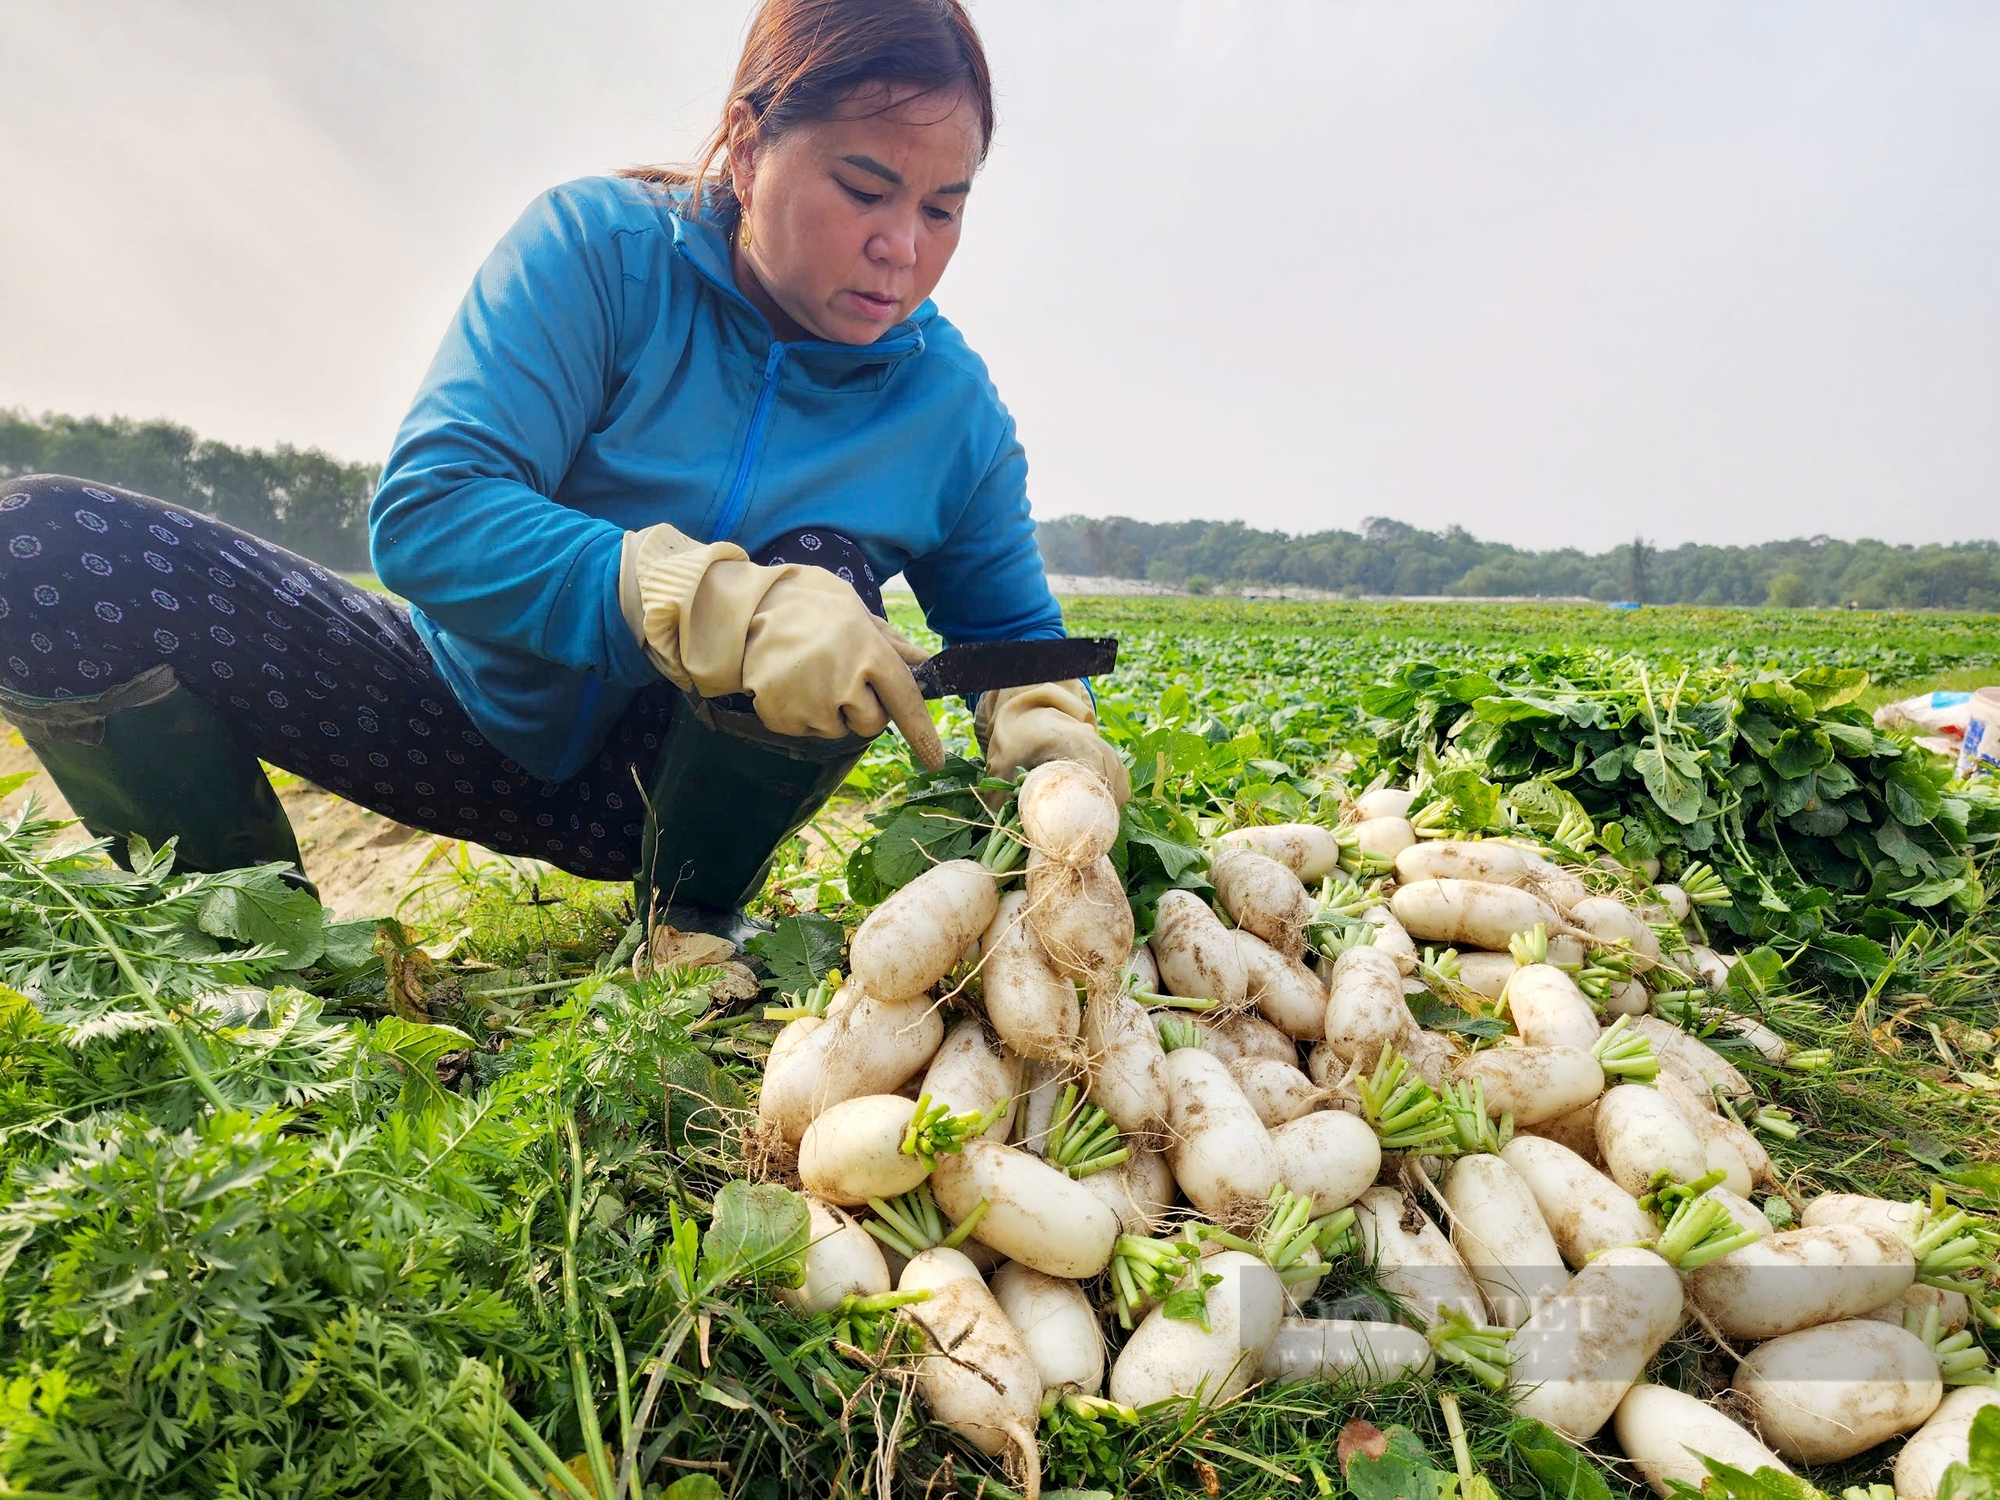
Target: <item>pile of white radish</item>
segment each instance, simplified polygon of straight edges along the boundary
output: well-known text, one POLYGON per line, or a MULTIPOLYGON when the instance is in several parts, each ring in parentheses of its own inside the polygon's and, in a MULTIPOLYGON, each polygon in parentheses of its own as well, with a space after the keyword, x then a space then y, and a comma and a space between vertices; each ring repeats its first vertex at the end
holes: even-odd
MULTIPOLYGON (((1170 889, 1154 905, 1145 942, 1114 862, 1122 815, 1104 781, 1082 764, 1055 761, 1029 771, 986 856, 936 865, 880 904, 852 936, 845 975, 794 1001, 770 1050, 757 1111, 763 1152, 808 1193, 814 1239, 793 1304, 834 1319, 843 1342, 874 1351, 904 1332, 930 1412, 1039 1491, 1038 1417, 1063 1401, 1112 1417, 1167 1400, 1225 1401, 1260 1381, 1386 1382, 1455 1364, 1577 1443, 1610 1427, 1626 1457, 1659 1491, 1703 1477, 1697 1452, 1744 1469, 1839 1461, 1937 1418, 1906 1500, 1963 1452, 1971 1405, 1945 1392, 1989 1377, 1968 1322, 1987 1313, 1991 1237, 1941 1198, 1912 1205, 1830 1194, 1781 1232, 1750 1199, 1775 1178, 1756 1131, 1796 1133, 1721 1052, 1652 1010, 1655 997, 1726 985, 1732 960, 1702 942, 1698 907, 1728 895, 1698 866, 1676 887, 1624 866, 1564 866, 1531 841, 1433 838, 1411 792, 1382 787, 1351 802, 1343 826, 1254 826, 1218 833, 1202 891, 1170 889), (1727 1409, 1643 1381, 1661 1347, 1692 1324, 1741 1357, 1727 1409), (1376 1322, 1309 1317, 1305 1304, 1343 1255, 1393 1299, 1376 1322)), ((1732 1018, 1728 1029, 1774 1064, 1786 1045, 1754 1019, 1732 1018)))

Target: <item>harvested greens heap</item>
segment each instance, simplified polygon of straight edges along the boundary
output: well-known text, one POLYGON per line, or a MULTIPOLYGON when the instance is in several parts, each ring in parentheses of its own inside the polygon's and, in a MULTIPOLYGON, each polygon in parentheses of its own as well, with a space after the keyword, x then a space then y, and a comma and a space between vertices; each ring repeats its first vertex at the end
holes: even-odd
POLYGON ((1371 695, 1377 760, 1300 769, 1209 727, 1157 725, 1124 737, 1140 796, 1122 810, 1090 770, 1060 761, 1000 783, 963 760, 912 781, 845 863, 846 907, 788 915, 754 947, 771 1003, 729 1002, 743 971, 674 963, 671 939, 539 1006, 511 973, 447 973, 393 923, 333 924, 274 870, 183 877, 143 849, 128 875, 29 813, 0 832, 1 1001, 0 1480, 36 1494, 673 1496, 899 1493, 1220 1492, 1217 1463, 1244 1464, 1229 1493, 1604 1495, 1613 1486, 1812 1496, 1805 1474, 1914 1433, 1894 1462, 1895 1495, 1974 1494, 2000 1430, 1984 1334, 2000 1322, 1996 1232, 1973 1210, 1988 1169, 1952 1167, 1922 1196, 1807 1191, 1783 1164, 1834 1061, 1825 1010, 1792 989, 1801 971, 1867 992, 1982 905, 1972 857, 2000 826, 2000 804, 1856 722, 1850 683, 1809 673, 1765 683, 1584 679, 1585 658, 1515 685, 1411 667, 1371 695), (1341 1421, 1413 1405, 1438 1412, 1454 1466, 1435 1470, 1410 1432, 1341 1421), (1503 1437, 1504 1473, 1477 1473, 1458 1403, 1503 1437), (1255 1450, 1279 1428, 1293 1436, 1284 1464, 1255 1450))

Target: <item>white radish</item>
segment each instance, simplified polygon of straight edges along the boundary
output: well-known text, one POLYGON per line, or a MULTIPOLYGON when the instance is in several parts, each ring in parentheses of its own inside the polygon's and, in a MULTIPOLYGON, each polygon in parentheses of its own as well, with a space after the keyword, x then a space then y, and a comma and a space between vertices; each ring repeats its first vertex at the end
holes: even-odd
POLYGON ((1517 886, 1526 880, 1532 866, 1521 849, 1496 841, 1440 840, 1416 844, 1400 853, 1395 860, 1395 879, 1402 885, 1430 879, 1460 879, 1517 886))
POLYGON ((1078 1051, 1080 1004, 1074 983, 1057 969, 1040 946, 1026 913, 1029 899, 1024 890, 1004 895, 983 937, 980 969, 986 1014, 996 1033, 1011 1051, 1022 1057, 1062 1061, 1072 1059, 1078 1051))
POLYGON ((961 1152, 940 1157, 931 1176, 931 1191, 939 1208, 956 1223, 963 1223, 984 1200, 989 1206, 972 1230, 972 1237, 1016 1261, 1053 1276, 1076 1278, 1095 1275, 1107 1266, 1120 1228, 1117 1214, 1067 1174, 1030 1153, 983 1138, 968 1142, 961 1152))
POLYGON ((817 1115, 846 1099, 893 1092, 922 1069, 939 1048, 945 1027, 934 1003, 924 996, 907 1002, 885 1002, 850 982, 835 996, 824 1018, 800 1017, 787 1025, 774 1043, 759 1090, 759 1120, 794 1146, 817 1115))
POLYGON ((1023 1341, 1038 1370, 1044 1391, 1064 1390, 1093 1395, 1102 1390, 1106 1359, 1104 1340, 1094 1308, 1075 1281, 1050 1276, 1011 1260, 994 1274, 989 1285, 994 1298, 1023 1341))
POLYGON ((1360 920, 1375 930, 1371 946, 1390 955, 1403 975, 1408 976, 1414 973, 1419 958, 1415 943, 1388 906, 1378 904, 1367 908, 1361 913, 1360 920))
POLYGON ((1922 1425, 1941 1404, 1944 1390, 1934 1355, 1921 1339, 1898 1327, 1871 1321, 1849 1320, 1824 1323, 1776 1338, 1755 1348, 1737 1367, 1733 1384, 1766 1442, 1783 1457, 1806 1466, 1839 1462, 1922 1425))
POLYGON ((1571 1277, 1529 1185, 1499 1156, 1480 1153, 1461 1157, 1446 1171, 1441 1186, 1451 1228, 1451 1242, 1478 1282, 1496 1325, 1518 1328, 1547 1300, 1563 1291, 1571 1277))
POLYGON ((1394 1323, 1286 1317, 1263 1355, 1262 1378, 1276 1382, 1319 1381, 1362 1388, 1388 1385, 1408 1375, 1421 1378, 1431 1373, 1435 1356, 1424 1334, 1394 1323))
POLYGON ((1800 1219, 1801 1225, 1807 1227, 1832 1224, 1857 1224, 1900 1234, 1916 1221, 1916 1207, 1910 1202, 1877 1198, 1859 1194, 1830 1192, 1821 1194, 1808 1203, 1800 1219))
POLYGON ((1748 1017, 1732 1016, 1721 1021, 1722 1029, 1742 1039, 1772 1065, 1782 1065, 1790 1057, 1791 1047, 1787 1041, 1761 1022, 1748 1017))
POLYGON ((1228 846, 1215 852, 1209 873, 1220 903, 1237 927, 1255 934, 1283 954, 1295 958, 1303 951, 1306 923, 1314 916, 1314 903, 1295 874, 1282 863, 1251 850, 1228 846))
POLYGON ((1971 1427, 1981 1411, 2000 1404, 2000 1391, 1990 1386, 1969 1386, 1953 1390, 1898 1453, 1893 1474, 1897 1500, 1936 1500, 1942 1476, 1951 1465, 1968 1463, 1971 1427))
POLYGON ((1256 1256, 1226 1250, 1203 1260, 1188 1274, 1220 1277, 1205 1293, 1207 1324, 1167 1316, 1162 1306, 1151 1311, 1129 1339, 1112 1367, 1109 1398, 1125 1406, 1142 1407, 1173 1397, 1200 1396, 1204 1403, 1222 1403, 1241 1393, 1260 1374, 1264 1352, 1277 1335, 1285 1303, 1278 1274, 1256 1256))
POLYGON ((1005 1142, 1011 1134, 1023 1080, 1022 1061, 996 1042, 977 1019, 967 1019, 952 1027, 925 1072, 919 1093, 931 1095, 932 1103, 945 1105, 951 1114, 982 1114, 1002 1104, 1004 1112, 984 1133, 987 1138, 1005 1142))
POLYGON ((799 1175, 807 1191, 842 1207, 858 1206, 873 1198, 892 1198, 915 1188, 928 1175, 920 1158, 900 1150, 916 1111, 916 1102, 897 1095, 870 1095, 844 1101, 819 1115, 807 1129, 799 1147, 799 1175))
POLYGON ((1559 924, 1556 914, 1547 902, 1527 891, 1488 882, 1432 878, 1397 887, 1390 900, 1390 910, 1414 940, 1504 952, 1512 938, 1542 924, 1546 930, 1559 924))
POLYGON ((1606 944, 1623 944, 1642 959, 1657 960, 1661 954, 1658 936, 1640 915, 1615 897, 1593 896, 1577 902, 1568 910, 1568 920, 1606 944))
POLYGON ((1508 982, 1521 965, 1508 953, 1468 952, 1458 955, 1459 972, 1458 983, 1487 999, 1497 1000, 1504 991, 1508 982))
POLYGON ((1112 1210, 1125 1233, 1149 1237, 1177 1200, 1177 1189, 1163 1152, 1136 1147, 1125 1162, 1088 1174, 1077 1184, 1112 1210))
POLYGON ((1681 1283, 1675 1268, 1647 1249, 1617 1248, 1605 1252, 1578 1272, 1565 1291, 1545 1304, 1515 1332, 1508 1375, 1518 1415, 1541 1421, 1575 1442, 1585 1442, 1600 1430, 1656 1353, 1681 1324, 1684 1309, 1681 1283))
POLYGON ((1022 831, 1030 847, 1048 857, 1073 866, 1087 865, 1109 853, 1119 833, 1119 810, 1109 787, 1098 773, 1074 760, 1053 760, 1038 765, 1022 779, 1016 800, 1022 831))
POLYGON ((1129 989, 1138 993, 1155 994, 1160 992, 1161 980, 1157 966, 1150 948, 1146 943, 1138 943, 1133 947, 1126 963, 1126 972, 1130 977, 1129 989))
POLYGON ((1917 1264, 1908 1246, 1894 1233, 1861 1225, 1839 1224, 1800 1228, 1769 1235, 1691 1271, 1687 1289, 1697 1304, 1725 1338, 1768 1339, 1822 1324, 1852 1319, 1897 1300, 1914 1282, 1917 1264))
POLYGON ((1461 1053, 1448 1034, 1418 1029, 1408 1037, 1402 1049, 1404 1056, 1423 1079, 1435 1089, 1442 1089, 1452 1082, 1461 1053))
POLYGON ((1578 1269, 1596 1255, 1615 1247, 1651 1244, 1658 1234, 1658 1226, 1633 1198, 1576 1153, 1554 1141, 1519 1134, 1501 1151, 1501 1158, 1529 1189, 1564 1263, 1578 1269))
POLYGON ((1156 906, 1155 925, 1150 945, 1162 984, 1169 993, 1184 998, 1213 1000, 1221 1013, 1239 1010, 1245 1002, 1246 981, 1241 950, 1235 936, 1200 897, 1186 890, 1170 890, 1161 895, 1156 906))
POLYGON ((1134 917, 1116 870, 1106 856, 1081 866, 1070 866, 1036 853, 1030 855, 1025 871, 1029 919, 1044 952, 1060 973, 1098 987, 1108 982, 1125 963, 1131 951, 1135 930, 1134 917))
POLYGON ((1356 1226, 1364 1254, 1375 1268, 1379 1285, 1402 1304, 1410 1315, 1427 1326, 1446 1312, 1458 1312, 1477 1325, 1484 1322, 1486 1313, 1483 1297, 1469 1269, 1439 1229, 1418 1209, 1393 1188, 1377 1187, 1366 1190, 1358 1201, 1356 1226))
POLYGON ((1704 1401, 1668 1387, 1642 1383, 1631 1387, 1615 1411, 1614 1428, 1621 1450, 1658 1494, 1669 1495, 1675 1481, 1699 1491, 1709 1476, 1701 1455, 1754 1475, 1763 1468, 1791 1474, 1789 1467, 1743 1426, 1704 1401))
POLYGON ((1605 1016, 1614 1019, 1619 1016, 1642 1016, 1650 1011, 1652 1001, 1651 992, 1643 982, 1636 980, 1628 980, 1614 987, 1604 1003, 1605 1016))
POLYGON ((1647 1038, 1663 1068, 1670 1068, 1695 1087, 1733 1098, 1746 1098, 1753 1092, 1748 1080, 1723 1056, 1677 1026, 1657 1016, 1635 1018, 1628 1027, 1629 1033, 1647 1038))
POLYGON ((1366 819, 1354 825, 1354 835, 1359 852, 1385 862, 1393 862, 1398 856, 1417 842, 1416 830, 1407 818, 1385 816, 1366 819))
POLYGON ((1168 1105, 1165 1059, 1154 1020, 1148 1012, 1125 994, 1101 993, 1091 998, 1084 1011, 1082 1039, 1089 1056, 1089 1096, 1124 1134, 1146 1137, 1157 1135, 1166 1123, 1168 1105))
POLYGON ((1764 1238, 1777 1232, 1761 1208, 1749 1199, 1737 1194, 1724 1185, 1719 1184, 1706 1190, 1701 1196, 1719 1201, 1737 1227, 1764 1238))
POLYGON ((1560 967, 1579 968, 1583 965, 1586 955, 1585 947, 1581 939, 1569 933, 1551 933, 1548 938, 1547 962, 1560 967))
POLYGON ((890 896, 864 920, 851 942, 849 954, 851 978, 870 994, 893 1002, 922 995, 951 971, 969 945, 987 929, 997 911, 998 891, 993 875, 974 860, 959 859, 934 866, 890 896))
POLYGON ((1314 973, 1297 959, 1281 953, 1250 932, 1239 930, 1234 934, 1242 959, 1246 983, 1245 1000, 1288 1037, 1313 1041, 1324 1034, 1327 993, 1314 973))
POLYGON ((1520 1132, 1561 1144, 1601 1173, 1604 1161, 1598 1147, 1595 1128, 1596 1104, 1595 1099, 1568 1113, 1522 1126, 1516 1121, 1520 1132))
POLYGON ((1686 921, 1691 909, 1691 902, 1685 890, 1677 884, 1657 884, 1653 889, 1653 896, 1666 907, 1672 921, 1679 923, 1686 921))
POLYGON ((1029 1349, 986 1286, 973 1262, 957 1251, 941 1247, 924 1251, 906 1265, 898 1285, 902 1291, 930 1291, 929 1299, 909 1305, 906 1313, 923 1332, 928 1350, 915 1364, 915 1383, 931 1415, 988 1456, 1013 1450, 1019 1455, 1023 1495, 1036 1500, 1040 1492, 1040 1456, 1036 1433, 1043 1390, 1039 1372, 1029 1349))
POLYGON ((1383 786, 1362 793, 1353 803, 1353 815, 1357 822, 1383 818, 1406 819, 1417 792, 1411 789, 1383 786))
POLYGON ((1263 1058, 1295 1064, 1298 1057, 1297 1044, 1288 1035, 1258 1013, 1242 1012, 1220 1020, 1201 1023, 1205 1046, 1227 1062, 1238 1058, 1263 1058))
POLYGON ((1906 1319, 1912 1313, 1920 1321, 1935 1311, 1940 1335, 1954 1334, 1968 1325, 1971 1307, 1962 1292, 1934 1287, 1921 1282, 1914 1284, 1895 1300, 1859 1316, 1866 1319, 1907 1326, 1906 1319))
POLYGON ((1727 960, 1711 948, 1698 944, 1691 947, 1687 961, 1697 979, 1707 988, 1717 990, 1725 988, 1729 980, 1730 966, 1727 960))
POLYGON ((1460 1078, 1479 1080, 1484 1089, 1488 1110, 1495 1118, 1511 1113, 1518 1127, 1528 1127, 1569 1114, 1591 1104, 1604 1090, 1604 1075, 1598 1060, 1588 1049, 1569 1047, 1519 1047, 1495 1047, 1469 1055, 1456 1066, 1460 1078))
POLYGON ((809 1194, 805 1198, 809 1213, 809 1240, 803 1258, 803 1278, 798 1288, 779 1287, 776 1293, 780 1300, 809 1314, 832 1310, 847 1296, 867 1297, 888 1292, 893 1284, 880 1244, 854 1218, 838 1207, 809 1194))
POLYGON ((1381 1148, 1373 1130, 1358 1116, 1335 1110, 1313 1112, 1271 1130, 1270 1138, 1278 1163, 1279 1179, 1289 1190, 1311 1198, 1314 1217, 1333 1213, 1355 1201, 1366 1191, 1380 1170, 1381 1148))
POLYGON ((1223 834, 1217 843, 1231 847, 1243 847, 1265 855, 1284 865, 1304 884, 1315 885, 1338 869, 1341 850, 1339 841, 1331 830, 1312 824, 1290 823, 1247 827, 1223 834))
POLYGON ((1241 1057, 1226 1065, 1230 1075, 1268 1130, 1312 1113, 1318 1106, 1320 1092, 1308 1077, 1294 1065, 1261 1057, 1241 1057))
POLYGON ((1402 992, 1401 977, 1392 958, 1370 945, 1347 949, 1332 966, 1323 1029, 1326 1042, 1337 1053, 1365 1071, 1372 1069, 1385 1046, 1404 1044, 1418 1028, 1402 992))
POLYGON ((1272 1188, 1279 1180, 1279 1162, 1268 1132, 1223 1063, 1199 1047, 1180 1047, 1166 1056, 1169 1142, 1168 1160, 1180 1189, 1205 1216, 1217 1222, 1233 1223, 1260 1216, 1272 1188))
POLYGON ((1602 1034, 1596 1013, 1568 973, 1543 962, 1520 967, 1506 987, 1505 1002, 1522 1042, 1532 1046, 1562 1046, 1591 1048, 1602 1034))
POLYGON ((1636 1197, 1647 1191, 1656 1172, 1664 1170, 1676 1181, 1691 1182, 1705 1174, 1707 1152, 1701 1140, 1676 1107, 1653 1088, 1624 1083, 1606 1091, 1597 1106, 1595 1125, 1599 1149, 1613 1182, 1636 1197))

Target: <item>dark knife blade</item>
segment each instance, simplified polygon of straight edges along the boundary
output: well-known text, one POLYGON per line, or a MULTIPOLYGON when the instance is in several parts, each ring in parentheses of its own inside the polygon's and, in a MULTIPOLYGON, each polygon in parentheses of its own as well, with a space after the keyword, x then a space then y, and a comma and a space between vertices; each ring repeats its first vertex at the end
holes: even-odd
POLYGON ((1115 664, 1118 644, 1115 638, 1069 638, 1065 639, 965 643, 945 649, 911 670, 925 699, 1099 675, 1110 671, 1115 664))

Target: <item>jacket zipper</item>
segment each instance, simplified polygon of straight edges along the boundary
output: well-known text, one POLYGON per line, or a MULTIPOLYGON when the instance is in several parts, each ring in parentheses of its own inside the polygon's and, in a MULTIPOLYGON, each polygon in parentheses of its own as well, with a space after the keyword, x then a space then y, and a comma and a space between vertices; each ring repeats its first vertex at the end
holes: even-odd
POLYGON ((714 541, 731 540, 745 510, 750 472, 758 454, 775 397, 786 347, 781 341, 773 341, 764 365, 763 380, 744 447, 724 508, 714 541))

